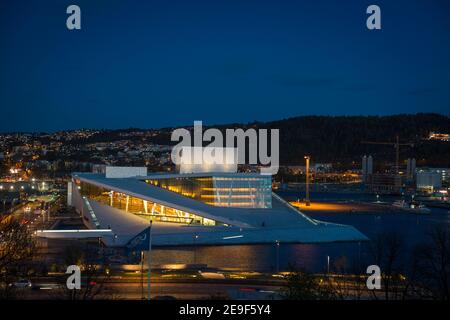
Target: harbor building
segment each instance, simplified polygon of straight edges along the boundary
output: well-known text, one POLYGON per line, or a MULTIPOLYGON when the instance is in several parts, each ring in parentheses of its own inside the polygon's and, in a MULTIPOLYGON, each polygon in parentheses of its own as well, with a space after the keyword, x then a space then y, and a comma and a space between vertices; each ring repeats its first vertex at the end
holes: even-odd
POLYGON ((270 175, 224 171, 210 171, 206 168, 188 173, 158 173, 148 174, 145 167, 107 167, 95 173, 73 173, 72 178, 68 185, 68 205, 73 206, 81 216, 88 230, 43 230, 38 232, 38 236, 49 238, 74 238, 97 237, 107 246, 116 247, 128 247, 131 251, 152 220, 152 245, 159 246, 200 245, 247 244, 284 242, 289 243, 314 243, 344 241, 364 241, 368 238, 352 226, 324 222, 309 217, 272 192, 272 180, 270 175))

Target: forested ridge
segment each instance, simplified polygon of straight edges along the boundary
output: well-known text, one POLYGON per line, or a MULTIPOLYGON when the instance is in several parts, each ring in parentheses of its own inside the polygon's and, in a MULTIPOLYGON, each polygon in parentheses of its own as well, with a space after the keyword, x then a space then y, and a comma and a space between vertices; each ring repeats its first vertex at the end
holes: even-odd
MULTIPOLYGON (((363 155, 372 155, 377 163, 384 163, 393 162, 395 158, 395 152, 393 146, 363 144, 362 141, 394 142, 398 134, 401 143, 414 143, 414 147, 401 147, 400 152, 401 162, 409 157, 416 158, 418 166, 450 167, 450 142, 437 141, 428 139, 430 132, 450 133, 450 117, 445 115, 429 113, 403 114, 387 116, 302 116, 268 122, 255 122, 244 124, 237 123, 216 125, 210 124, 204 125, 204 130, 211 126, 223 130, 227 128, 269 128, 280 130, 280 164, 285 165, 304 165, 304 155, 310 155, 314 162, 329 162, 346 167, 350 167, 353 161, 358 166, 363 155)), ((101 130, 87 139, 75 140, 65 143, 79 144, 126 139, 139 140, 145 143, 172 145, 176 143, 169 141, 173 128, 147 129, 129 128, 114 130, 101 130), (146 135, 138 134, 146 131, 146 135)), ((192 128, 193 122, 179 127, 192 128)))

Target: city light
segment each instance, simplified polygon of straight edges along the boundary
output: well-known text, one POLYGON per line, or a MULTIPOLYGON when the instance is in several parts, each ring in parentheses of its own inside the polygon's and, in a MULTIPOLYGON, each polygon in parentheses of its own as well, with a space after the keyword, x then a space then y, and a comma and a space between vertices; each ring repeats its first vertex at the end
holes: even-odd
POLYGON ((1 1, 0 90, 1 119, 0 142, 0 304, 4 298, 14 314, 30 311, 33 316, 54 314, 62 317, 74 311, 89 312, 75 300, 89 301, 106 318, 117 306, 131 317, 139 314, 122 302, 105 304, 104 300, 138 300, 149 316, 163 312, 165 319, 277 319, 290 303, 293 317, 308 317, 308 305, 316 317, 328 310, 330 317, 354 314, 361 320, 367 313, 388 315, 373 305, 363 312, 342 312, 337 304, 402 301, 449 301, 450 235, 450 96, 445 89, 450 79, 450 1, 383 1, 369 6, 366 1, 310 0, 279 2, 273 1, 135 1, 129 4, 77 0, 73 5, 50 1, 1 1), (32 301, 67 300, 64 314, 48 304, 32 301), (336 307, 319 304, 318 300, 332 300, 336 307))

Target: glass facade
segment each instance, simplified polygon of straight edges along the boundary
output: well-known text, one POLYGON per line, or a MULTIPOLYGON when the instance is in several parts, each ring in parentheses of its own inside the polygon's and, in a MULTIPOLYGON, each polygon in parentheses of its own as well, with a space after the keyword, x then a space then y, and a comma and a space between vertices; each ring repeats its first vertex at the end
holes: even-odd
POLYGON ((81 195, 105 205, 107 205, 139 216, 145 219, 167 222, 171 222, 188 224, 209 225, 220 225, 222 223, 187 212, 179 210, 153 202, 130 196, 126 194, 113 191, 91 184, 78 180, 74 180, 81 195))
POLYGON ((147 183, 169 190, 205 203, 214 206, 252 208, 271 208, 272 191, 271 176, 249 177, 240 177, 236 176, 222 177, 218 176, 216 177, 178 177, 146 180, 147 183))

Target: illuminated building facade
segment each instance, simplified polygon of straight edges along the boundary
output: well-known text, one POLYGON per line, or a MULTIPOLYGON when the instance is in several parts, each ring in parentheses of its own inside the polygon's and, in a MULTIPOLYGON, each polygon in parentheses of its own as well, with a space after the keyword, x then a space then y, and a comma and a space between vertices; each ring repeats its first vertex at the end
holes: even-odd
POLYGON ((259 208, 271 208, 271 195, 272 189, 270 176, 238 176, 192 176, 184 177, 156 178, 145 180, 148 183, 186 196, 213 206, 232 207, 259 208))
MULTIPOLYGON (((363 240, 367 238, 353 227, 322 222, 308 217, 271 191, 271 176, 254 173, 220 172, 204 172, 169 174, 147 174, 143 168, 121 168, 117 170, 111 167, 106 170, 93 173, 73 173, 72 178, 68 185, 68 205, 73 206, 80 214, 86 227, 109 233, 101 238, 107 246, 128 246, 137 240, 152 220, 153 238, 155 245, 169 246, 178 245, 191 245, 193 240, 198 244, 272 243, 279 241, 302 243, 333 241, 363 240)), ((52 237, 81 237, 80 232, 57 232, 53 230, 52 237)))
POLYGON ((182 223, 189 224, 212 225, 216 225, 215 221, 184 211, 180 210, 155 202, 150 201, 137 197, 132 196, 126 193, 118 192, 86 182, 75 180, 80 194, 89 201, 95 201, 101 204, 122 210, 126 213, 131 213, 147 220, 182 223))

